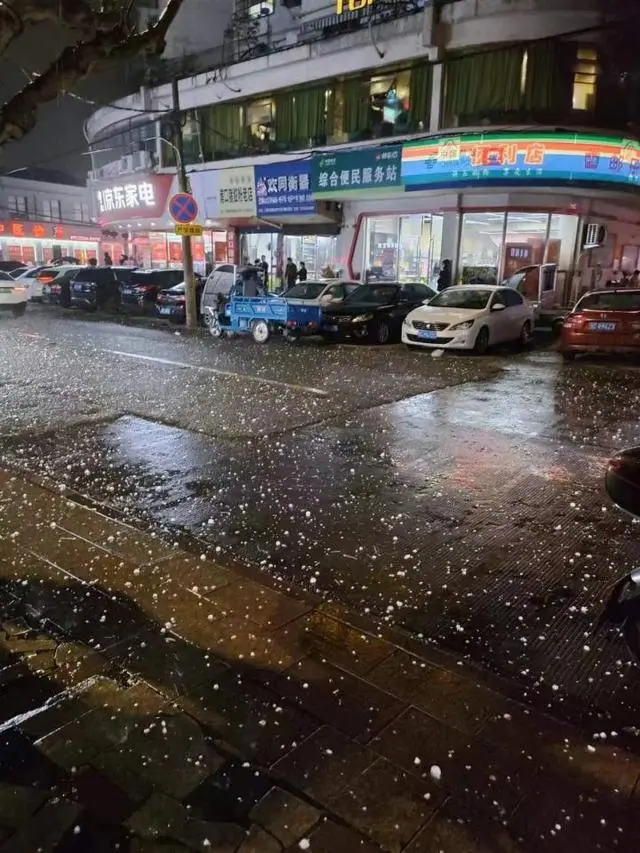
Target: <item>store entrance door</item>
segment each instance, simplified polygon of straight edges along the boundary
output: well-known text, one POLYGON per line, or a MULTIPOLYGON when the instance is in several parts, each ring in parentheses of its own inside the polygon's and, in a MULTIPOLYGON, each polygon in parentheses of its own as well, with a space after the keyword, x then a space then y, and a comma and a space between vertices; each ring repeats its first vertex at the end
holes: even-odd
POLYGON ((365 261, 364 266, 366 279, 370 281, 379 280, 430 283, 436 279, 439 271, 441 259, 443 224, 443 216, 439 214, 375 217, 368 219, 365 246, 365 261))

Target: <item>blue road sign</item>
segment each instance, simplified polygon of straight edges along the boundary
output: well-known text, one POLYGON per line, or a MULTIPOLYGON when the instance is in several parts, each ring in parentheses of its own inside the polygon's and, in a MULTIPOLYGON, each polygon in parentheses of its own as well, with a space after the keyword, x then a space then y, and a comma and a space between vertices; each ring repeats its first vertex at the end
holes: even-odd
POLYGON ((180 192, 173 195, 169 202, 169 212, 174 221, 181 224, 187 224, 195 221, 198 214, 198 206, 196 200, 190 193, 180 192))

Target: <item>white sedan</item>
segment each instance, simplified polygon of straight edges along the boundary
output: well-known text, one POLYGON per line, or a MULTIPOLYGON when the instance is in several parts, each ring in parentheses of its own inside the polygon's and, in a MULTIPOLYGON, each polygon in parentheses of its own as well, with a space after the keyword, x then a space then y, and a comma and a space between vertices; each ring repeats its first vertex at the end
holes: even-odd
POLYGON ((471 350, 483 355, 492 345, 513 342, 526 346, 532 341, 534 321, 533 309, 514 288, 483 285, 464 285, 447 288, 422 306, 409 313, 402 326, 402 341, 412 347, 471 350))
POLYGON ((16 280, 8 273, 0 271, 0 311, 9 311, 16 317, 22 316, 25 312, 29 296, 29 291, 27 286, 16 280))

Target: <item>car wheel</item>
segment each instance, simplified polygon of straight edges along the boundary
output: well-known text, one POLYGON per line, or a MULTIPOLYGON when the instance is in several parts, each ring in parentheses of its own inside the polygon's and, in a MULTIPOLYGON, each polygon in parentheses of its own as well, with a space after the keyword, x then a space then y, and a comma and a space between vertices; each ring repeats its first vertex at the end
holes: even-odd
POLYGON ((370 334, 371 340, 378 345, 385 345, 390 341, 391 331, 389 325, 385 320, 381 319, 381 320, 376 321, 370 334))
POLYGON ((263 344, 267 342, 270 336, 270 331, 267 322, 263 320, 257 320, 252 327, 252 335, 254 340, 258 343, 263 344))
POLYGON ((479 330, 474 346, 474 353, 478 355, 483 355, 489 350, 489 329, 485 326, 479 330))
POLYGON ((25 313, 27 304, 26 302, 20 303, 12 307, 12 313, 14 317, 22 317, 25 313))
POLYGON ((533 339, 531 325, 530 321, 525 321, 521 329, 519 339, 519 344, 520 348, 524 349, 528 348, 531 344, 533 339))
POLYGON ((564 362, 571 362, 575 360, 577 353, 573 351, 565 351, 561 353, 562 358, 564 362))

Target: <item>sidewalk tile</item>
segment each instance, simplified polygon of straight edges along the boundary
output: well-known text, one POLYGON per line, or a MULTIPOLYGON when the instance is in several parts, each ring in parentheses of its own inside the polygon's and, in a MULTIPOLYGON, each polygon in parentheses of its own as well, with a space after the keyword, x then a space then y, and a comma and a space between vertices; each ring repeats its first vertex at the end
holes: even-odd
POLYGON ((561 775, 551 772, 544 772, 530 794, 523 801, 509 820, 510 831, 518 837, 523 837, 529 850, 553 853, 577 850, 583 853, 614 850, 627 851, 637 850, 640 843, 640 828, 637 811, 629 808, 629 798, 622 794, 609 791, 594 792, 574 784, 561 775))
POLYGON ((519 845, 500 824, 490 822, 485 824, 468 823, 437 814, 405 849, 404 853, 525 853, 524 848, 519 845))
POLYGON ((136 807, 134 802, 129 795, 112 782, 106 775, 91 767, 86 767, 74 775, 70 790, 66 794, 67 798, 79 802, 88 813, 101 822, 113 825, 118 825, 124 822, 132 814, 136 807))
POLYGON ((349 740, 337 731, 325 726, 286 755, 271 768, 277 778, 286 780, 287 784, 304 791, 311 797, 323 803, 327 803, 338 795, 374 762, 376 757, 369 749, 349 740))
POLYGON ((133 674, 155 685, 164 693, 171 696, 193 693, 202 684, 217 678, 227 669, 226 664, 219 658, 195 645, 169 634, 163 634, 158 630, 151 630, 139 635, 132 641, 128 640, 105 649, 103 654, 107 658, 133 674))
POLYGON ((102 655, 81 643, 63 642, 57 648, 55 654, 55 662, 59 671, 56 677, 66 684, 76 685, 91 677, 105 673, 111 663, 102 655))
POLYGON ((292 845, 306 835, 309 831, 318 821, 321 813, 314 807, 290 793, 278 787, 273 787, 257 804, 251 812, 250 816, 253 821, 263 827, 285 847, 292 845))
POLYGON ((33 744, 29 738, 16 729, 11 729, 0 732, 0 781, 27 787, 33 785, 36 779, 36 787, 46 789, 58 785, 64 775, 60 767, 51 761, 33 744))
POLYGON ((512 755, 516 753, 531 757, 532 763, 563 775, 588 789, 617 789, 630 795, 640 775, 640 758, 616 745, 615 739, 589 741, 575 728, 513 703, 513 707, 509 709, 508 719, 500 714, 490 720, 480 733, 480 738, 488 744, 512 755))
POLYGON ((33 819, 24 824, 11 838, 0 847, 1 853, 34 853, 38 850, 51 851, 55 849, 55 845, 78 817, 81 811, 80 807, 76 804, 60 798, 56 797, 44 805, 36 814, 33 819))
POLYGON ((237 760, 225 760, 225 763, 215 772, 204 780, 184 801, 184 805, 190 808, 190 816, 209 821, 226 821, 246 825, 250 823, 249 815, 254 806, 264 797, 272 783, 267 775, 248 762, 237 760))
POLYGON ((252 826, 247 837, 239 847, 236 853, 282 853, 282 848, 279 842, 261 828, 257 826, 252 826))
POLYGON ((129 732, 125 742, 116 745, 114 750, 118 755, 122 765, 138 772, 141 777, 150 781, 155 789, 180 800, 188 795, 223 764, 224 760, 209 747, 198 724, 186 714, 177 716, 142 718, 136 722, 129 732))
POLYGON ((78 767, 91 762, 92 758, 114 745, 124 741, 134 726, 134 721, 107 710, 94 710, 60 729, 48 735, 38 742, 38 750, 51 761, 61 767, 67 769, 78 767))
POLYGON ((392 652, 393 647, 384 641, 359 631, 344 623, 331 618, 318 609, 284 627, 278 632, 281 637, 291 637, 305 653, 321 661, 326 661, 358 676, 363 677, 370 669, 384 660, 392 652))
POLYGON ((29 818, 44 801, 47 797, 46 793, 33 787, 14 785, 0 782, 0 826, 18 828, 29 818))
POLYGON ((217 853, 234 853, 247 835, 243 829, 232 823, 212 823, 193 819, 180 803, 164 794, 154 793, 137 812, 132 815, 127 824, 134 833, 147 840, 166 838, 176 841, 196 850, 211 849, 217 853))
POLYGON ((187 712, 214 731, 217 737, 232 744, 244 758, 254 760, 266 767, 270 765, 291 749, 292 742, 299 743, 319 727, 319 723, 303 711, 284 702, 280 697, 248 678, 242 678, 238 673, 229 671, 209 683, 201 685, 191 696, 181 698, 181 704, 187 712))
POLYGON ((460 799, 465 806, 464 813, 482 814, 486 817, 502 818, 514 810, 530 787, 536 772, 535 766, 526 764, 519 756, 502 755, 478 740, 454 730, 414 709, 410 709, 386 728, 370 745, 375 750, 413 775, 423 779, 426 785, 430 784, 429 772, 432 765, 438 765, 443 776, 437 785, 460 799))
POLYGON ((472 735, 477 733, 491 716, 497 714, 505 704, 505 700, 500 696, 466 678, 446 670, 430 666, 420 659, 401 651, 397 651, 371 671, 367 677, 371 682, 380 686, 409 703, 414 705, 450 726, 472 735))
POLYGON ((66 504, 64 513, 55 520, 59 527, 137 565, 151 562, 166 555, 167 545, 165 541, 148 533, 139 531, 122 523, 107 518, 98 513, 74 503, 66 504))
POLYGON ((248 580, 237 581, 206 594, 207 599, 220 611, 228 615, 236 615, 250 620, 263 628, 274 630, 310 611, 309 605, 259 584, 248 580))
POLYGON ((301 650, 288 642, 279 631, 273 634, 265 633, 266 629, 248 620, 246 616, 235 613, 218 620, 214 619, 204 623, 203 637, 207 637, 205 645, 231 664, 242 662, 272 672, 279 672, 287 669, 300 660, 301 650))
POLYGON ((332 798, 331 806, 350 826, 354 826, 390 853, 400 853, 419 830, 431 817, 444 800, 445 792, 434 790, 434 784, 428 786, 421 781, 399 769, 384 759, 379 759, 375 763, 349 784, 348 788, 332 798))
MULTIPOLYGON (((354 830, 329 820, 324 820, 317 829, 315 829, 308 835, 310 853, 381 853, 380 847, 354 830)), ((293 845, 285 853, 299 853, 301 848, 297 845, 293 845)))
POLYGON ((280 675, 272 677, 269 682, 273 689, 348 736, 365 743, 403 710, 402 702, 370 683, 330 665, 306 659, 280 675))
POLYGON ((149 565, 140 567, 143 572, 148 568, 159 570, 166 576, 176 583, 201 595, 205 595, 237 580, 238 575, 232 571, 209 561, 204 562, 184 552, 179 552, 168 557, 166 556, 149 565))
POLYGON ((43 705, 61 691, 60 687, 47 677, 29 673, 23 678, 3 688, 0 704, 0 723, 5 723, 43 705))

